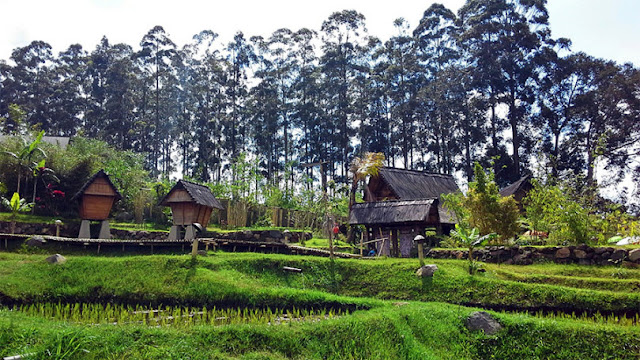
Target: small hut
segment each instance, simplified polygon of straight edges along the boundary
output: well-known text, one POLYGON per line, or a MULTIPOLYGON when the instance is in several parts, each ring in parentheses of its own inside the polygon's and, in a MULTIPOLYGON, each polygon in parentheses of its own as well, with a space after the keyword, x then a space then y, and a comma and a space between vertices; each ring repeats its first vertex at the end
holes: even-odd
POLYGON ((438 234, 447 233, 454 227, 455 221, 449 212, 443 207, 440 199, 440 195, 460 191, 453 177, 449 175, 428 173, 417 171, 384 167, 380 169, 377 176, 371 177, 366 187, 364 196, 365 202, 353 205, 348 222, 352 225, 364 225, 367 229, 364 235, 367 240, 374 243, 377 253, 387 255, 408 257, 413 249, 413 240, 416 235, 420 234, 424 235, 425 229, 431 227, 435 228, 438 234))
POLYGON ((518 204, 519 209, 522 214, 524 210, 522 203, 523 198, 527 196, 529 192, 534 188, 531 182, 532 177, 527 175, 521 178, 517 181, 499 191, 499 194, 504 197, 511 196, 515 199, 518 204))
POLYGON ((193 239, 196 235, 192 225, 196 223, 200 224, 204 229, 207 226, 213 209, 225 209, 206 186, 193 183, 184 180, 180 180, 159 203, 165 206, 170 206, 172 211, 173 223, 169 236, 169 240, 178 240, 181 227, 186 227, 185 239, 193 239))
POLYGON ((78 238, 91 238, 90 229, 90 221, 101 221, 100 232, 98 238, 103 239, 110 239, 110 229, 108 219, 111 209, 115 201, 123 198, 102 168, 87 181, 77 194, 73 196, 72 201, 79 198, 79 215, 82 220, 78 238))

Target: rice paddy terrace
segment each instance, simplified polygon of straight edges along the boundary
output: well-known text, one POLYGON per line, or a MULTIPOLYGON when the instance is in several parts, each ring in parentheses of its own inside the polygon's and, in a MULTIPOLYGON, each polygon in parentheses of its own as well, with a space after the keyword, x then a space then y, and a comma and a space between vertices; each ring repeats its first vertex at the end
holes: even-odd
POLYGON ((183 255, 107 256, 68 255, 65 264, 47 264, 44 254, 0 253, 0 357, 21 355, 37 359, 65 358, 114 359, 184 358, 201 359, 483 359, 495 358, 548 359, 637 359, 640 354, 640 331, 638 323, 640 270, 628 268, 546 264, 527 266, 486 264, 486 273, 468 276, 465 261, 437 259, 433 261, 439 268, 431 279, 415 277, 416 259, 334 259, 276 254, 210 252, 195 259, 183 255), (472 312, 485 309, 499 321, 503 328, 495 336, 469 330, 464 322, 472 312))

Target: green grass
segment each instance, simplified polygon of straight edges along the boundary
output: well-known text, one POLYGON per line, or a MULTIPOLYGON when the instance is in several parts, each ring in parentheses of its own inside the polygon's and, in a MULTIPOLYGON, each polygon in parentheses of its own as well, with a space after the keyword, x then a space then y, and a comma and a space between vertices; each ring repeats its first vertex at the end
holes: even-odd
POLYGON ((140 224, 138 223, 125 222, 121 222, 110 220, 110 226, 115 229, 124 230, 147 231, 155 231, 168 232, 171 225, 158 224, 154 222, 150 222, 146 221, 140 224))
MULTIPOLYGON (((75 219, 67 219, 59 217, 54 217, 42 216, 27 214, 17 214, 15 221, 23 223, 35 223, 50 224, 54 224, 55 220, 61 220, 64 222, 78 222, 81 220, 75 219)), ((5 212, 0 212, 0 221, 7 222, 11 221, 11 213, 5 212)))
MULTIPOLYGON (((187 256, 155 255, 151 256, 98 257, 68 255, 68 263, 53 266, 44 262, 45 255, 29 255, 0 252, 0 303, 32 308, 31 312, 0 310, 0 357, 35 352, 35 358, 63 358, 61 354, 67 352, 67 358, 111 359, 188 358, 229 359, 606 359, 636 359, 640 354, 640 329, 613 316, 596 319, 562 314, 542 317, 507 313, 493 313, 506 328, 494 337, 470 332, 463 326, 464 318, 475 309, 457 304, 518 308, 546 306, 583 311, 638 311, 640 295, 620 285, 638 280, 638 270, 626 268, 624 274, 616 275, 620 269, 558 265, 511 266, 485 265, 487 273, 469 277, 464 260, 434 260, 439 268, 432 280, 424 281, 413 274, 418 266, 416 259, 334 260, 311 257, 246 253, 213 253, 194 262, 187 256), (328 319, 320 318, 270 326, 262 321, 221 326, 209 317, 207 326, 195 321, 184 326, 151 326, 147 323, 86 325, 79 315, 59 316, 41 316, 38 309, 46 302, 51 310, 58 304, 88 303, 123 309, 145 306, 183 312, 185 307, 203 309, 251 308, 255 318, 261 318, 256 309, 345 309, 351 313, 328 319), (283 265, 304 269, 302 273, 283 272, 283 265), (527 281, 540 276, 539 282, 527 281)), ((100 315, 97 306, 86 311, 93 320, 100 315)))
MULTIPOLYGON (((325 238, 321 238, 315 237, 313 239, 305 241, 305 246, 309 247, 320 248, 329 248, 329 239, 325 238)), ((356 248, 349 244, 344 241, 340 240, 339 240, 334 240, 333 242, 333 246, 339 248, 356 248)))
MULTIPOLYGON (((439 268, 432 280, 425 282, 415 276, 417 261, 408 259, 348 260, 331 261, 324 258, 246 253, 218 253, 214 256, 202 257, 194 264, 188 256, 173 256, 169 255, 108 257, 71 256, 67 264, 59 267, 51 267, 44 262, 44 255, 24 255, 0 253, 0 296, 12 301, 103 301, 107 299, 135 303, 176 303, 187 302, 191 305, 231 304, 240 302, 254 302, 259 298, 270 307, 287 298, 294 304, 301 297, 322 297, 339 295, 348 297, 404 300, 437 301, 497 308, 533 309, 552 307, 570 311, 608 311, 621 312, 636 311, 640 306, 640 295, 632 286, 637 280, 621 280, 612 276, 619 268, 593 268, 594 272, 610 278, 563 277, 531 274, 518 276, 518 271, 545 272, 546 265, 523 267, 486 264, 487 273, 469 277, 466 270, 466 262, 455 260, 434 260, 439 268), (282 269, 283 265, 303 269, 301 274, 286 273, 282 269)), ((624 269, 632 279, 637 277, 638 270, 624 269)), ((571 275, 573 267, 567 266, 565 272, 571 275)), ((561 266, 555 265, 551 268, 561 270, 561 266)))
POLYGON ((294 322, 283 325, 248 324, 210 327, 199 325, 179 329, 167 327, 152 328, 141 325, 117 325, 83 326, 69 322, 45 319, 8 311, 0 311, 0 356, 35 353, 35 358, 63 358, 55 355, 66 352, 72 358, 103 359, 107 358, 148 359, 185 358, 210 359, 490 359, 636 359, 640 350, 640 332, 636 329, 611 326, 601 326, 556 319, 548 320, 519 315, 495 314, 506 328, 495 336, 486 336, 479 332, 469 332, 463 325, 464 318, 474 309, 439 303, 412 303, 402 306, 387 303, 382 306, 366 311, 358 311, 348 316, 312 322, 294 322))

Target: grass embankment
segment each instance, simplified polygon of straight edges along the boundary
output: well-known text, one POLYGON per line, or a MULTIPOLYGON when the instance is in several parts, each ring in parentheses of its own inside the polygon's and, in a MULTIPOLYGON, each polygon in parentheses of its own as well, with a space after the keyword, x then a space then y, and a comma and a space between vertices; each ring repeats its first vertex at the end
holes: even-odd
MULTIPOLYGON (((34 352, 41 358, 55 358, 46 352, 76 352, 72 357, 95 358, 139 358, 284 359, 475 359, 482 358, 599 359, 636 359, 640 354, 640 331, 635 327, 596 324, 558 319, 539 319, 527 315, 495 314, 506 328, 497 335, 489 337, 467 331, 463 324, 464 319, 473 309, 457 305, 414 302, 398 304, 397 299, 440 301, 521 307, 566 306, 586 310, 619 310, 638 309, 639 294, 597 290, 588 282, 573 288, 556 285, 534 284, 502 279, 499 271, 518 272, 519 267, 487 265, 487 274, 469 277, 463 261, 446 260, 434 261, 440 269, 431 281, 423 282, 414 275, 418 261, 397 259, 331 261, 321 258, 243 253, 233 254, 220 253, 192 262, 188 256, 137 256, 117 258, 70 256, 66 264, 53 266, 44 263, 44 256, 0 253, 0 300, 5 303, 64 302, 150 304, 193 306, 244 306, 256 308, 323 308, 350 309, 354 313, 335 319, 292 323, 285 325, 246 324, 213 327, 197 325, 188 328, 152 327, 137 325, 107 325, 89 326, 25 315, 18 312, 0 311, 0 356, 34 352), (284 265, 302 268, 303 273, 288 273, 281 270, 284 265), (379 299, 396 299, 388 302, 379 299)), ((533 266, 525 268, 532 273, 546 271, 554 276, 580 277, 579 269, 594 269, 588 276, 596 279, 613 278, 616 268, 585 268, 533 266)), ((629 280, 638 276, 630 269, 629 280)))
MULTIPOLYGON (((457 260, 429 260, 440 268, 431 280, 423 282, 413 275, 418 265, 416 260, 406 259, 351 260, 337 260, 333 264, 327 259, 297 257, 255 256, 248 254, 239 254, 235 256, 218 258, 237 270, 250 275, 264 283, 274 285, 280 282, 282 264, 302 268, 304 273, 297 276, 288 275, 287 281, 290 287, 301 288, 310 288, 337 292, 343 295, 384 299, 435 301, 499 308, 518 309, 539 309, 552 308, 569 311, 637 312, 640 306, 640 294, 630 291, 611 291, 603 285, 610 279, 615 282, 614 275, 621 271, 617 268, 596 268, 590 275, 584 266, 564 266, 570 269, 575 286, 570 287, 549 283, 530 283, 501 278, 501 271, 529 271, 533 274, 544 269, 549 265, 538 265, 523 267, 485 264, 488 273, 469 276, 466 269, 466 262, 457 260), (580 271, 592 277, 584 278, 580 271)), ((640 276, 638 270, 625 270, 632 276, 640 276)), ((619 289, 621 284, 611 285, 619 289)), ((208 258, 203 265, 210 263, 208 258)), ((556 265, 550 265, 559 268, 563 267, 556 265)))
POLYGON ((463 325, 464 318, 473 310, 465 307, 438 303, 412 303, 405 306, 386 305, 340 318, 313 322, 292 323, 285 325, 235 325, 218 327, 196 326, 188 329, 154 328, 137 325, 120 326, 102 325, 88 327, 66 322, 46 320, 0 310, 0 355, 35 353, 35 358, 49 359, 62 357, 56 355, 67 352, 67 358, 111 359, 120 358, 134 359, 169 358, 226 359, 486 359, 492 358, 563 359, 636 359, 640 350, 640 332, 630 328, 571 323, 567 321, 538 320, 530 317, 501 314, 497 315, 505 329, 496 336, 485 336, 479 332, 471 333, 463 325))
MULTIPOLYGON (((42 302, 117 301, 125 303, 180 304, 199 306, 214 304, 257 304, 261 302, 266 306, 293 304, 303 300, 299 296, 308 298, 309 303, 334 294, 361 298, 436 301, 495 308, 518 309, 543 309, 550 308, 568 311, 637 312, 640 305, 640 293, 635 289, 640 277, 638 270, 603 267, 540 265, 523 267, 486 264, 487 273, 469 277, 464 260, 433 260, 439 268, 432 280, 424 281, 414 276, 418 261, 407 259, 352 260, 337 260, 333 262, 324 258, 246 253, 228 254, 223 253, 198 259, 197 264, 186 256, 136 256, 112 258, 83 256, 73 257, 64 266, 52 267, 43 261, 43 255, 0 254, 0 298, 7 302, 42 302), (302 268, 302 273, 287 273, 282 270, 283 266, 302 268), (628 279, 616 279, 621 273, 628 279)), ((366 300, 356 299, 353 304, 366 300)))

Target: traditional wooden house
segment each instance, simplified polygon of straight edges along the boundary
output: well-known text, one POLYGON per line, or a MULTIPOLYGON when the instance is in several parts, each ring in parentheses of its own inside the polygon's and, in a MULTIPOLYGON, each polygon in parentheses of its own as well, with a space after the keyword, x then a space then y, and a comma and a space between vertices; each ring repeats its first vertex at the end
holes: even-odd
POLYGON ((527 175, 521 178, 517 181, 510 185, 500 190, 499 193, 502 197, 513 196, 516 201, 521 212, 524 211, 522 203, 523 198, 528 195, 529 191, 533 189, 533 186, 531 182, 532 177, 527 175))
POLYGON ((392 168, 380 168, 377 176, 371 177, 365 189, 364 203, 355 204, 351 210, 349 221, 350 225, 364 225, 368 229, 365 233, 365 241, 374 243, 377 254, 408 257, 414 247, 413 240, 416 235, 424 235, 426 228, 435 228, 438 233, 447 233, 453 228, 455 221, 452 215, 442 206, 441 195, 460 191, 453 177, 449 175, 427 173, 418 171, 392 168))
POLYGON ((214 208, 223 210, 224 208, 207 187, 180 179, 178 182, 161 201, 160 204, 166 206, 170 206, 172 211, 173 223, 169 236, 169 240, 177 240, 180 236, 181 228, 186 227, 185 239, 191 239, 195 237, 195 231, 192 225, 196 223, 200 224, 204 229, 207 226, 214 208))
POLYGON ((82 220, 78 238, 91 238, 90 229, 90 221, 102 221, 98 238, 103 239, 110 239, 110 230, 108 218, 114 202, 122 198, 117 189, 111 181, 108 175, 101 169, 86 182, 77 194, 72 197, 72 201, 79 199, 79 215, 82 220))

